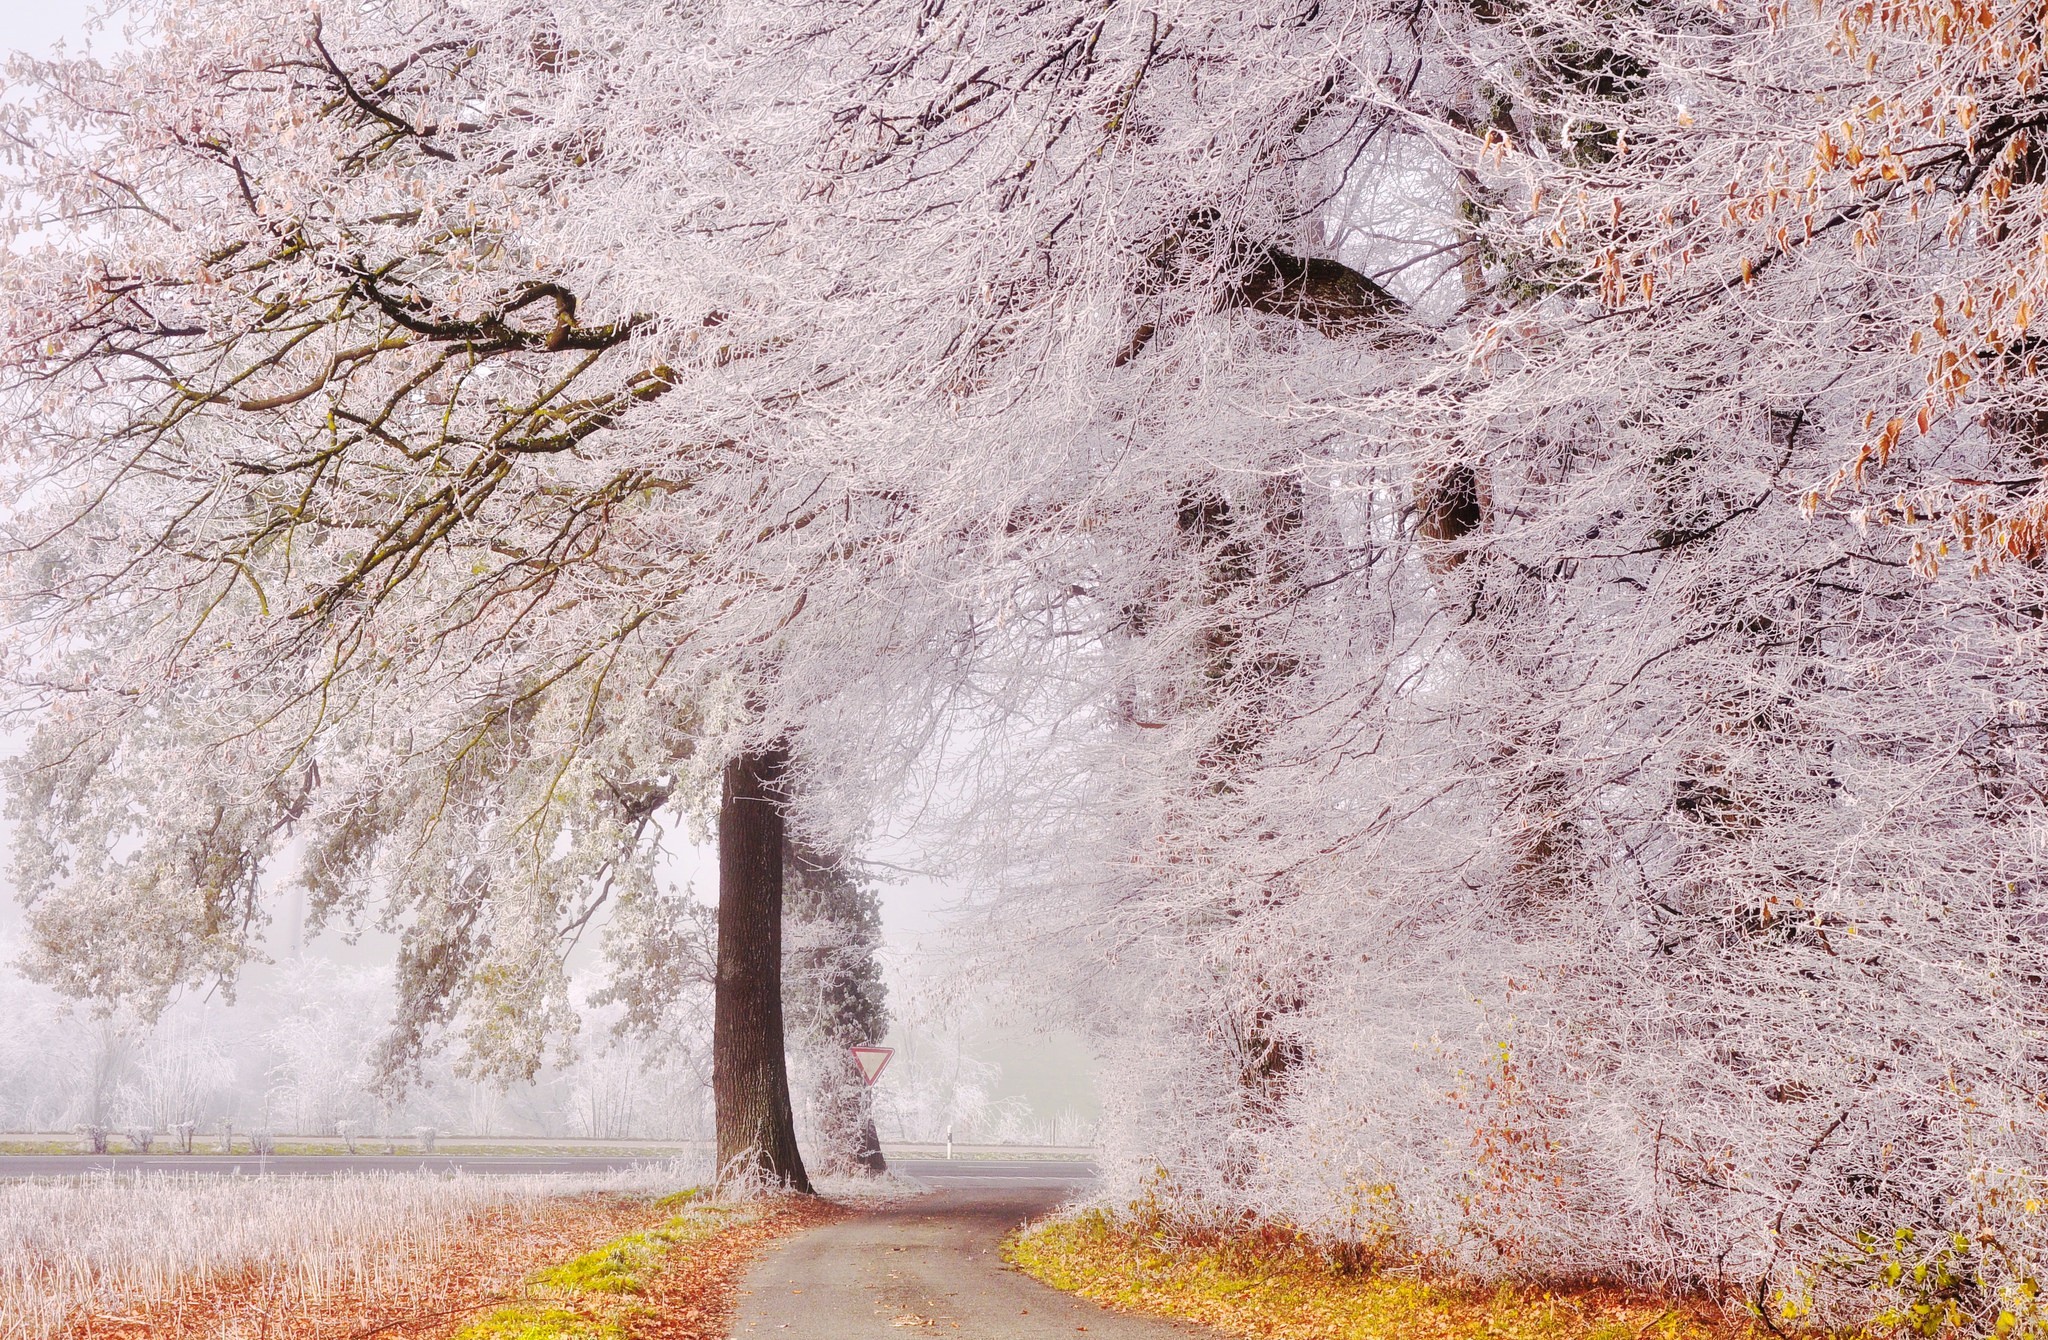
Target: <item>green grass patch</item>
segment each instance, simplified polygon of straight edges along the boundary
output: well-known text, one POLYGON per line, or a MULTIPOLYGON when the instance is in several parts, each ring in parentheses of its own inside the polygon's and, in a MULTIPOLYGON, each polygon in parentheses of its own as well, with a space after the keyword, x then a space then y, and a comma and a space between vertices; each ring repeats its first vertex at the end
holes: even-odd
POLYGON ((1298 1238, 1279 1248, 1259 1239, 1175 1245, 1098 1211, 1046 1223, 1008 1242, 1005 1259, 1048 1285, 1111 1307, 1193 1321, 1239 1335, 1285 1340, 1728 1340, 1730 1331, 1654 1299, 1603 1288, 1544 1289, 1509 1285, 1486 1287, 1347 1266, 1302 1249, 1298 1238))
POLYGON ((639 1292, 643 1286, 643 1276, 659 1266, 669 1244, 658 1229, 647 1232, 628 1234, 601 1247, 541 1272, 534 1277, 532 1286, 550 1292, 619 1294, 639 1292))
POLYGON ((547 1307, 521 1304, 502 1308, 458 1331, 456 1340, 619 1340, 625 1333, 618 1320, 589 1316, 560 1307, 547 1307))
POLYGON ((701 1243, 734 1223, 749 1220, 755 1211, 702 1201, 695 1188, 654 1201, 655 1209, 673 1213, 665 1223, 653 1228, 629 1233, 533 1275, 527 1286, 531 1301, 503 1307, 459 1330, 452 1340, 623 1340, 628 1322, 647 1311, 636 1300, 674 1251, 701 1243))

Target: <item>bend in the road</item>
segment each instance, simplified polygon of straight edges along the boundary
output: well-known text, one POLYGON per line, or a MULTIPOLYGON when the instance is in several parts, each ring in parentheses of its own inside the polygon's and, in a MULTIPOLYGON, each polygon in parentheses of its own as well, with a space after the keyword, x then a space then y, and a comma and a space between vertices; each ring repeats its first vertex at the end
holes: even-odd
POLYGON ((1112 1313, 1038 1283, 1002 1263, 1001 1240, 1022 1223, 1052 1210, 1064 1198, 1061 1188, 985 1184, 948 1189, 881 1207, 778 1243, 749 1273, 731 1334, 735 1340, 889 1340, 924 1332, 970 1340, 1070 1340, 1083 1331, 1093 1340, 1188 1340, 1204 1333, 1158 1319, 1112 1313))

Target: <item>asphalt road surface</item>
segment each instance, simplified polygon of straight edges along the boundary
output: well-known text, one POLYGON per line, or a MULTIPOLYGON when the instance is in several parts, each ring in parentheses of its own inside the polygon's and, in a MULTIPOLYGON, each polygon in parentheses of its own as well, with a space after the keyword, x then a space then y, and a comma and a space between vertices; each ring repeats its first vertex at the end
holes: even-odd
MULTIPOLYGON (((421 1171, 473 1174, 594 1173, 664 1164, 666 1159, 629 1156, 555 1155, 465 1155, 443 1156, 397 1155, 289 1155, 264 1157, 252 1154, 122 1155, 0 1155, 0 1178, 77 1176, 91 1174, 178 1173, 225 1176, 319 1176, 372 1171, 421 1171)), ((891 1162, 895 1171, 937 1187, 997 1187, 1059 1189, 1093 1177, 1092 1164, 1075 1161, 1026 1159, 944 1159, 906 1158, 891 1162)))
POLYGON ((1052 1289, 1002 1264, 999 1248, 1005 1234, 1059 1204, 1065 1189, 998 1177, 909 1199, 783 1240, 771 1247, 746 1278, 731 1335, 734 1340, 893 1340, 922 1335, 973 1340, 1071 1340, 1084 1333, 1092 1340, 1182 1340, 1215 1334, 1155 1319, 1112 1313, 1052 1289))
POLYGON ((902 1158, 889 1161, 893 1171, 939 1188, 996 1188, 1052 1190, 1069 1193, 1094 1178, 1095 1168, 1091 1162, 1047 1159, 978 1159, 950 1161, 938 1159, 902 1158))

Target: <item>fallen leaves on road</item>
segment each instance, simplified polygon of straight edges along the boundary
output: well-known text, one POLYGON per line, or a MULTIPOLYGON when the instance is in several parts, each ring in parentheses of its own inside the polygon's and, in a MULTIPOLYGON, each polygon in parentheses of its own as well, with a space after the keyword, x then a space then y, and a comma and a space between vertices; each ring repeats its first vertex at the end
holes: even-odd
POLYGON ((835 1220, 846 1213, 841 1207, 815 1197, 789 1197, 774 1200, 759 1218, 737 1225, 673 1255, 641 1298, 648 1312, 632 1321, 628 1333, 631 1340, 720 1340, 724 1337, 737 1300, 739 1284, 759 1249, 774 1239, 835 1220))

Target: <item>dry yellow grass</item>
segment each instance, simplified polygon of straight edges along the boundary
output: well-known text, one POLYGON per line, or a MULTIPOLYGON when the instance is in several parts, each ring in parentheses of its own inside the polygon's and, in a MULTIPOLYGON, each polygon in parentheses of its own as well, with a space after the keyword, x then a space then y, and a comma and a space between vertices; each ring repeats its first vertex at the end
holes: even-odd
POLYGON ((1048 1222, 1012 1240, 1005 1251, 1010 1262, 1042 1282, 1113 1308, 1198 1322, 1235 1335, 1272 1340, 1732 1340, 1742 1329, 1655 1297, 1600 1287, 1546 1289, 1508 1285, 1479 1287, 1385 1271, 1350 1271, 1300 1250, 1270 1251, 1246 1244, 1165 1244, 1098 1212, 1048 1222))

